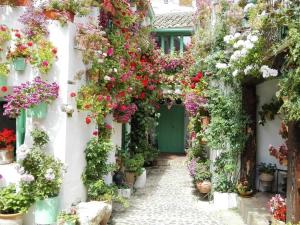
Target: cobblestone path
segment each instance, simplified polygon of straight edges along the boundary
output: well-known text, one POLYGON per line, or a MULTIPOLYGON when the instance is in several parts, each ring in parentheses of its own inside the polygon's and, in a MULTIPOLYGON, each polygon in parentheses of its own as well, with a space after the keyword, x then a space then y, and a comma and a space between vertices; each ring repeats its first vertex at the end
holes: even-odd
POLYGON ((213 209, 213 204, 206 201, 200 201, 198 196, 193 186, 191 178, 188 174, 185 164, 185 157, 179 157, 169 162, 171 166, 162 166, 148 170, 147 185, 143 190, 138 190, 130 200, 130 206, 125 212, 117 212, 113 214, 113 218, 110 224, 113 225, 234 225, 243 225, 243 222, 238 223, 231 221, 223 221, 218 212, 213 209))

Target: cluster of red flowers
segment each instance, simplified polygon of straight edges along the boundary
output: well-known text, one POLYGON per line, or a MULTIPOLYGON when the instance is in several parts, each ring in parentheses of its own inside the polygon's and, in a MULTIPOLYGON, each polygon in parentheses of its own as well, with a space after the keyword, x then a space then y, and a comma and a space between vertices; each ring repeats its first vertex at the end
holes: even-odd
POLYGON ((287 211, 285 199, 280 195, 278 194, 273 197, 272 197, 268 203, 268 206, 270 211, 274 218, 274 219, 279 220, 285 222, 286 220, 286 211, 287 211))
POLYGON ((4 148, 15 143, 16 139, 16 136, 13 130, 4 128, 0 133, 0 148, 4 148))
POLYGON ((275 146, 269 145, 269 152, 271 156, 273 156, 278 159, 280 164, 282 165, 287 162, 288 154, 288 148, 286 143, 284 143, 277 148, 273 147, 275 146))
POLYGON ((191 82, 190 87, 191 89, 195 89, 196 86, 200 81, 203 77, 203 73, 202 72, 198 72, 196 76, 192 78, 191 77, 191 82))

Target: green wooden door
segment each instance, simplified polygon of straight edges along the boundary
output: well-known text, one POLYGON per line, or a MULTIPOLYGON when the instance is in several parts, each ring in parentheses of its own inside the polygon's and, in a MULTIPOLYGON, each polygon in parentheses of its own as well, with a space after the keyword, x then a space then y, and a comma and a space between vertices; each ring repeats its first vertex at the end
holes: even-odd
POLYGON ((158 129, 157 128, 158 147, 160 152, 167 153, 184 153, 184 107, 181 105, 175 105, 169 110, 164 104, 159 111, 160 115, 158 129))

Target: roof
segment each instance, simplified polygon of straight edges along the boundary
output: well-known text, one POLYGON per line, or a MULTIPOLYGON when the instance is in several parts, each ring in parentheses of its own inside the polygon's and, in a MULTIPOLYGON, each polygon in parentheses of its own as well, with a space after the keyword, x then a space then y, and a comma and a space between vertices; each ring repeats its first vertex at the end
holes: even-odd
POLYGON ((194 13, 190 12, 183 12, 179 13, 171 13, 165 14, 155 15, 154 21, 154 25, 153 23, 155 29, 159 29, 178 28, 193 28, 194 26, 193 17, 194 19, 194 13))

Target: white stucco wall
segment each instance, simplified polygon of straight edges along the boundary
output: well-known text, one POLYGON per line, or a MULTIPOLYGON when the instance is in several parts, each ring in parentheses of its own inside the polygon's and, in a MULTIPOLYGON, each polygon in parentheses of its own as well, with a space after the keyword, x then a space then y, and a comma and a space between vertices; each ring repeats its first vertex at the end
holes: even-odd
POLYGON ((192 7, 182 6, 179 5, 179 0, 168 0, 168 4, 164 3, 164 0, 151 0, 151 4, 153 8, 155 14, 162 14, 171 13, 190 12, 195 12, 196 8, 196 2, 197 1, 193 0, 193 5, 192 7))
MULTIPOLYGON (((86 164, 84 150, 88 141, 92 136, 93 131, 96 130, 96 125, 92 123, 88 125, 85 122, 86 113, 77 111, 75 99, 70 97, 70 92, 77 92, 81 85, 85 83, 84 75, 82 80, 74 80, 74 77, 78 71, 85 69, 85 65, 82 63, 81 52, 74 49, 74 38, 76 30, 75 24, 70 23, 62 28, 58 22, 52 21, 49 26, 50 35, 49 38, 53 44, 58 50, 58 59, 51 71, 46 75, 42 76, 45 81, 58 83, 60 87, 59 98, 49 105, 48 110, 48 114, 45 119, 35 120, 27 117, 26 124, 26 131, 25 144, 31 146, 32 142, 30 132, 35 124, 46 130, 50 138, 50 142, 47 147, 47 151, 65 163, 68 171, 65 173, 60 195, 61 205, 61 209, 68 208, 71 204, 86 200, 86 190, 81 180, 81 176, 86 164), (67 114, 60 109, 63 104, 67 104, 72 105, 75 110, 72 117, 67 117, 67 114), (71 85, 69 81, 74 81, 71 85)), ((13 8, 9 7, 0 7, 0 24, 5 24, 10 28, 20 29, 21 25, 18 21, 19 16, 25 11, 24 7, 13 8)), ((18 73, 12 69, 8 81, 8 85, 12 87, 21 83, 32 80, 39 73, 29 65, 27 65, 26 71, 22 73, 18 73)), ((13 182, 16 182, 18 178, 13 164, 0 166, 0 173, 5 177, 3 185, 13 182)), ((112 142, 116 145, 121 145, 122 129, 121 124, 113 123, 111 118, 111 124, 113 128, 112 142)), ((24 225, 30 225, 34 224, 33 220, 32 209, 26 217, 24 225)), ((114 152, 111 152, 108 162, 112 163, 115 162, 114 152)), ((87 21, 87 18, 74 18, 78 21, 83 22, 87 21)), ((95 8, 91 16, 97 17, 98 14, 95 8)))
MULTIPOLYGON (((279 134, 279 130, 281 122, 280 115, 275 117, 275 120, 269 121, 271 120, 267 120, 264 126, 257 123, 257 165, 262 162, 269 163, 275 163, 279 169, 288 169, 284 166, 280 165, 277 159, 269 154, 268 148, 270 144, 277 147, 283 143, 284 141, 279 134)), ((258 114, 258 111, 260 111, 262 106, 267 103, 270 103, 275 94, 278 89, 278 80, 270 80, 257 85, 256 93, 258 97, 257 120, 261 119, 258 114)), ((258 176, 257 178, 257 186, 258 184, 258 176)))

